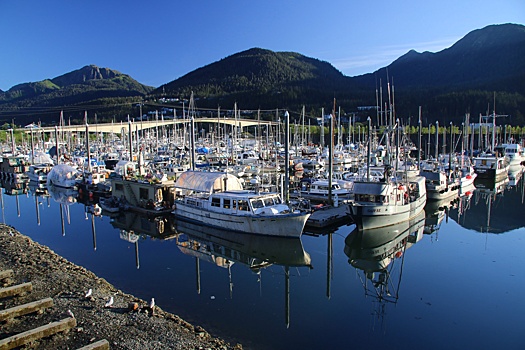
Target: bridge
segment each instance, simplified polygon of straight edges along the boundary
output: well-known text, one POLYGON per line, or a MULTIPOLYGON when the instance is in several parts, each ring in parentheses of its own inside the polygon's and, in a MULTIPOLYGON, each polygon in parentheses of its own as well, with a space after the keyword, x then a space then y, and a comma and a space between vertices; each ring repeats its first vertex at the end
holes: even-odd
MULTIPOLYGON (((105 133, 121 133, 122 128, 128 129, 130 123, 132 131, 149 129, 157 127, 181 125, 190 123, 191 119, 170 119, 168 120, 132 121, 128 122, 122 121, 118 123, 108 123, 88 124, 88 132, 105 133)), ((266 125, 273 126, 278 124, 275 122, 265 121, 261 121, 250 119, 218 118, 195 118, 194 123, 207 123, 229 125, 233 126, 236 125, 242 129, 249 126, 266 125)), ((38 133, 53 133, 57 129, 61 132, 82 133, 86 131, 86 124, 82 125, 73 125, 50 127, 29 128, 23 132, 28 133, 35 132, 38 133)))

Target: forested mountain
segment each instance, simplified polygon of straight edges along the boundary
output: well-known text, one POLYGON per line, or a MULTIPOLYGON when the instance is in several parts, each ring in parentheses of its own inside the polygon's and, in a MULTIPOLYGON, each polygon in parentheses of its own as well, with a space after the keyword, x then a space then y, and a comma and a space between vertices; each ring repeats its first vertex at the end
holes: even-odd
POLYGON ((525 26, 512 24, 490 26, 471 32, 451 47, 436 53, 410 51, 389 65, 373 73, 355 77, 345 76, 328 63, 290 52, 275 52, 256 48, 235 54, 196 70, 153 91, 150 98, 162 96, 187 98, 192 90, 200 99, 199 107, 215 108, 218 104, 229 109, 237 101, 241 108, 254 109, 288 108, 298 110, 305 104, 308 110, 318 114, 320 106, 331 109, 333 98, 347 112, 355 112, 359 106, 376 106, 376 89, 383 85, 383 101, 387 101, 387 80, 395 87, 396 113, 401 117, 417 116, 419 105, 423 108, 424 122, 436 121, 461 123, 466 112, 476 117, 481 113, 492 113, 495 95, 497 112, 510 115, 506 122, 514 124, 525 124, 525 59, 525 26))
POLYGON ((220 105, 231 108, 235 101, 247 108, 295 108, 303 104, 313 107, 320 107, 325 101, 330 101, 336 96, 346 96, 353 85, 351 79, 345 76, 328 63, 293 52, 278 52, 257 48, 253 48, 242 52, 234 54, 219 61, 200 68, 176 80, 161 86, 151 93, 153 97, 163 95, 181 97, 188 97, 192 90, 196 96, 206 99, 198 104, 212 108, 220 105))
POLYGON ((58 110, 68 110, 75 116, 82 116, 85 108, 91 110, 95 108, 102 117, 107 109, 112 116, 119 110, 125 114, 130 108, 130 101, 141 101, 143 97, 153 89, 137 82, 129 76, 107 68, 101 68, 94 65, 90 65, 54 78, 37 82, 25 83, 14 86, 5 92, 0 92, 0 117, 9 122, 15 117, 22 123, 33 121, 36 115, 42 121, 57 120, 58 110))
POLYGON ((396 89, 396 102, 398 111, 410 111, 413 116, 418 105, 422 105, 426 114, 432 120, 461 122, 461 117, 468 112, 475 118, 480 114, 492 113, 494 109, 494 96, 496 104, 496 113, 510 115, 504 122, 521 125, 525 124, 524 114, 525 110, 525 50, 525 26, 513 24, 490 25, 482 29, 472 31, 452 46, 437 53, 410 51, 389 65, 375 72, 353 78, 358 85, 374 89, 377 85, 378 78, 393 77, 396 89))

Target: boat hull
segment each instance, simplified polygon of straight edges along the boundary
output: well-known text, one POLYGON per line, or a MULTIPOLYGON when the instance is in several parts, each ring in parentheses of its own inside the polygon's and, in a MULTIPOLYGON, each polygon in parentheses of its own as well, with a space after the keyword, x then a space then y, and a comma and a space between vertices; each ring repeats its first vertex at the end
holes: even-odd
POLYGON ((508 171, 509 167, 507 166, 503 168, 495 169, 477 168, 476 171, 478 180, 491 180, 497 182, 501 181, 502 180, 508 175, 508 171))
POLYGON ((293 213, 281 215, 268 216, 264 215, 234 215, 210 211, 195 207, 182 203, 176 203, 175 209, 172 213, 179 219, 211 227, 234 231, 237 232, 264 235, 282 237, 300 237, 310 213, 293 213))

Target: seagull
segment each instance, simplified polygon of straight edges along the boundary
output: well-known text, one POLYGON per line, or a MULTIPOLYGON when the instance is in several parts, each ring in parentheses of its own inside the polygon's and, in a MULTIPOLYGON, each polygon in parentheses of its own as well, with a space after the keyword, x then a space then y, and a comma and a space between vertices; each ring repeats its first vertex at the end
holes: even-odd
POLYGON ((108 301, 107 303, 106 301, 105 307, 108 308, 112 307, 114 300, 112 295, 108 301))
POLYGON ((155 305, 155 301, 154 298, 151 298, 151 300, 149 304, 149 307, 152 311, 155 305))
POLYGON ((90 288, 85 295, 85 298, 87 298, 91 297, 92 293, 92 289, 90 288))
POLYGON ((75 318, 75 317, 72 311, 68 309, 67 314, 68 312, 68 314, 71 318, 75 318))

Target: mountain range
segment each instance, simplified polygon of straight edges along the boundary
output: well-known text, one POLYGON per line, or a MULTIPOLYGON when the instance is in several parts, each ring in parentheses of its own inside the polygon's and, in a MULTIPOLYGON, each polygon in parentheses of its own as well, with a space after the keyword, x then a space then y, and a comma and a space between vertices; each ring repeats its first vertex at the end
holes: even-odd
POLYGON ((188 99, 192 91, 197 99, 196 108, 232 109, 235 102, 243 109, 287 109, 299 112, 304 105, 309 116, 319 116, 321 107, 331 111, 334 98, 344 113, 354 113, 363 117, 376 111, 360 112, 359 106, 375 106, 378 100, 387 101, 387 82, 395 92, 395 111, 400 118, 415 117, 422 105, 424 122, 461 123, 466 112, 474 116, 494 112, 508 115, 504 123, 525 125, 525 37, 525 26, 516 24, 489 25, 471 32, 450 47, 435 53, 410 51, 387 66, 371 73, 353 77, 347 77, 327 62, 292 52, 275 52, 260 48, 254 48, 237 53, 197 69, 177 79, 155 88, 141 84, 129 76, 116 71, 91 65, 55 78, 33 83, 19 84, 4 92, 0 91, 0 121, 10 122, 14 115, 18 124, 33 121, 36 116, 43 121, 57 120, 57 110, 63 110, 74 118, 81 118, 84 108, 98 114, 101 119, 117 116, 138 115, 135 105, 139 102, 144 105, 144 111, 158 108, 164 98, 188 99), (383 95, 378 97, 377 90, 383 90, 383 95))

